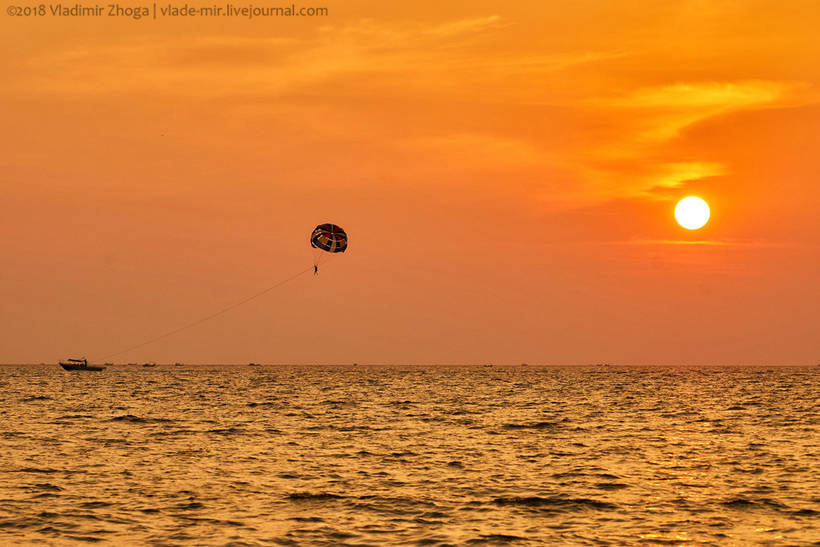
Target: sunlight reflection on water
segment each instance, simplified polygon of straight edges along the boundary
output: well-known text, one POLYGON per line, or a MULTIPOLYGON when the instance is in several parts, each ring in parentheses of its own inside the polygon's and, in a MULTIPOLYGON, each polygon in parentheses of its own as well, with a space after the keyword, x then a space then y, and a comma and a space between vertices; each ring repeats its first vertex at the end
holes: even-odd
POLYGON ((817 428, 820 368, 482 367, 155 367, 114 366, 101 373, 68 373, 54 366, 0 367, 3 458, 0 462, 0 540, 4 543, 95 541, 138 544, 246 544, 315 545, 578 544, 627 543, 745 545, 758 544, 816 545, 820 498, 817 428))

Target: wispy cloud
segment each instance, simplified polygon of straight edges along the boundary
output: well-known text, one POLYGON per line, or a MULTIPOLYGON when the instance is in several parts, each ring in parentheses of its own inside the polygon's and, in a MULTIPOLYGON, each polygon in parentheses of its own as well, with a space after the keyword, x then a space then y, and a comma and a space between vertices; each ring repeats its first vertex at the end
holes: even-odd
MULTIPOLYGON (((265 93, 275 97, 312 86, 324 95, 335 80, 357 77, 363 90, 377 82, 394 91, 408 85, 437 93, 448 88, 454 95, 487 83, 497 86, 511 75, 547 74, 584 64, 624 55, 621 51, 588 50, 523 53, 493 48, 490 34, 502 28, 506 33, 513 23, 494 14, 485 16, 430 23, 392 23, 363 19, 342 25, 325 25, 307 34, 277 37, 257 37, 222 35, 200 36, 171 36, 123 42, 112 36, 107 43, 90 42, 34 56, 26 60, 25 69, 9 75, 4 89, 51 94, 98 96, 113 92, 132 95, 150 92, 191 97, 226 97, 265 93)), ((494 95, 496 100, 520 101, 520 96, 494 95)))
POLYGON ((491 16, 466 19, 453 21, 422 27, 421 32, 424 34, 438 36, 454 36, 469 33, 481 32, 493 28, 499 28, 504 26, 502 18, 496 14, 491 16))
POLYGON ((686 246, 709 247, 759 248, 788 248, 798 246, 794 243, 790 243, 761 240, 736 240, 732 239, 720 240, 667 240, 661 239, 657 240, 647 239, 631 239, 631 240, 599 242, 604 245, 653 246, 686 246))
POLYGON ((726 114, 777 107, 803 100, 812 90, 807 84, 759 76, 755 79, 685 71, 686 80, 661 84, 662 78, 646 76, 660 61, 646 49, 659 46, 637 40, 574 40, 563 27, 552 29, 565 38, 558 46, 544 38, 545 47, 533 47, 533 37, 517 39, 527 20, 491 12, 476 16, 420 22, 359 19, 298 31, 286 36, 178 36, 124 41, 115 36, 96 38, 29 58, 22 71, 9 71, 1 93, 19 93, 93 101, 105 96, 134 97, 147 101, 220 101, 220 113, 227 117, 294 119, 310 138, 326 135, 336 143, 344 138, 367 140, 402 157, 429 160, 439 170, 498 167, 526 169, 529 180, 540 180, 543 187, 532 190, 536 199, 587 204, 620 198, 670 200, 686 188, 732 174, 733 166, 718 155, 683 154, 673 145, 688 128, 726 114))
POLYGON ((602 195, 631 196, 653 196, 658 199, 672 199, 676 197, 670 190, 731 173, 733 167, 723 162, 690 157, 675 157, 669 145, 687 128, 710 119, 732 113, 755 109, 776 108, 806 100, 809 88, 805 83, 761 80, 685 82, 668 85, 639 87, 609 96, 592 98, 581 103, 594 115, 615 117, 622 125, 622 131, 617 141, 605 140, 592 147, 580 168, 592 179, 600 181, 597 186, 602 195))
POLYGON ((739 82, 711 82, 681 83, 670 85, 639 88, 630 92, 625 95, 602 100, 602 103, 617 107, 646 109, 647 108, 701 108, 705 107, 738 108, 770 103, 783 97, 795 85, 781 82, 763 81, 743 81, 739 82))

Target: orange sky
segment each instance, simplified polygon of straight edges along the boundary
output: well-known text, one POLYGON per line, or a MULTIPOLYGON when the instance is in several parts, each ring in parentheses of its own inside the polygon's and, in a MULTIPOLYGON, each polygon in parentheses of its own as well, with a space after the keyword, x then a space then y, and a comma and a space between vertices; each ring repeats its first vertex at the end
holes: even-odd
POLYGON ((0 179, 0 362, 38 362, 78 355, 99 358, 211 313, 311 265, 307 235, 318 222, 337 222, 350 233, 350 251, 326 265, 317 279, 308 275, 206 324, 119 357, 118 361, 325 363, 813 363, 820 362, 820 225, 813 210, 820 201, 820 66, 819 5, 813 1, 446 2, 321 1, 304 5, 328 7, 328 18, 256 19, 1 18, 0 179), (675 201, 693 193, 709 201, 713 217, 705 229, 689 233, 673 221, 675 201))

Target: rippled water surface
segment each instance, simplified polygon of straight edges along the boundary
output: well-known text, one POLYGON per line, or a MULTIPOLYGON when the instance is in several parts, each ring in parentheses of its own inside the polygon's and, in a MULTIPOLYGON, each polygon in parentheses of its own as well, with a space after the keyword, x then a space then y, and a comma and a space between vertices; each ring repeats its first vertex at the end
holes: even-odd
POLYGON ((101 541, 125 545, 607 545, 611 544, 820 545, 820 455, 818 429, 820 367, 793 368, 509 367, 141 367, 113 366, 102 372, 66 372, 55 366, 0 367, 0 544, 63 543, 101 541))

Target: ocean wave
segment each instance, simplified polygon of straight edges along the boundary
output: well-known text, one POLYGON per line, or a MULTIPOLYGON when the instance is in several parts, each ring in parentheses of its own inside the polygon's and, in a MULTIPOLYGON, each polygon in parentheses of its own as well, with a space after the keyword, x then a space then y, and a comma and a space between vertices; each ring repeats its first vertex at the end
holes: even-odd
POLYGON ((193 501, 190 502, 177 504, 169 508, 173 509, 185 511, 200 509, 205 507, 204 503, 193 501))
POLYGON ((627 488, 630 486, 622 483, 606 483, 599 483, 595 485, 597 488, 605 490, 617 490, 627 488))
POLYGON ((473 539, 467 540, 467 544, 476 544, 499 543, 505 544, 507 543, 521 541, 527 541, 528 538, 513 535, 503 534, 486 534, 473 539))
POLYGON ((98 501, 91 501, 80 504, 80 507, 85 508, 95 508, 108 507, 114 505, 110 502, 98 501))
POLYGON ((330 500, 341 499, 345 497, 341 495, 323 492, 316 493, 308 492, 296 492, 287 495, 286 498, 294 501, 309 501, 330 500))
POLYGON ((740 498, 736 498, 721 503, 723 506, 736 509, 768 508, 781 509, 785 509, 788 507, 775 500, 767 498, 754 499, 740 498))
POLYGON ((778 371, 751 386, 747 376, 686 371, 649 375, 624 367, 625 373, 582 377, 572 369, 502 370, 488 374, 467 369, 433 369, 399 377, 390 369, 371 368, 344 375, 329 367, 271 369, 271 382, 259 387, 237 367, 125 377, 116 370, 93 378, 60 373, 7 375, 0 366, 0 380, 13 380, 3 392, 0 473, 0 545, 59 545, 77 543, 68 536, 100 539, 113 545, 238 545, 264 542, 281 545, 622 545, 664 543, 805 545, 817 536, 820 501, 816 434, 820 411, 816 396, 820 367, 809 378, 778 371), (57 401, 20 399, 52 393, 57 401), (352 398, 360 403, 354 408, 334 408, 352 398), (719 436, 709 430, 737 431, 719 436))
POLYGON ((39 490, 52 491, 61 491, 65 490, 62 487, 48 483, 40 483, 29 486, 23 488, 39 490))
POLYGON ((231 427, 226 428, 218 428, 207 430, 207 433, 212 433, 220 435, 225 435, 244 434, 249 432, 243 428, 231 427))
POLYGON ((51 468, 42 468, 26 467, 18 470, 18 472, 25 473, 41 473, 45 474, 58 473, 64 472, 65 471, 51 468))
POLYGON ((541 422, 521 423, 506 423, 501 426, 505 429, 534 429, 536 430, 553 429, 560 427, 560 422, 539 421, 541 422))
POLYGON ((0 520, 0 529, 22 529, 39 526, 42 526, 43 522, 40 518, 23 517, 23 518, 14 519, 0 520))
POLYGON ((494 504, 503 506, 507 505, 533 507, 541 507, 545 506, 572 509, 592 509, 605 510, 616 509, 617 505, 612 503, 586 498, 572 498, 550 497, 529 496, 527 497, 499 497, 492 500, 494 504))
POLYGON ((124 415, 116 416, 105 421, 110 422, 118 422, 141 423, 149 424, 152 423, 168 423, 175 422, 175 420, 163 418, 145 418, 129 414, 124 415))

